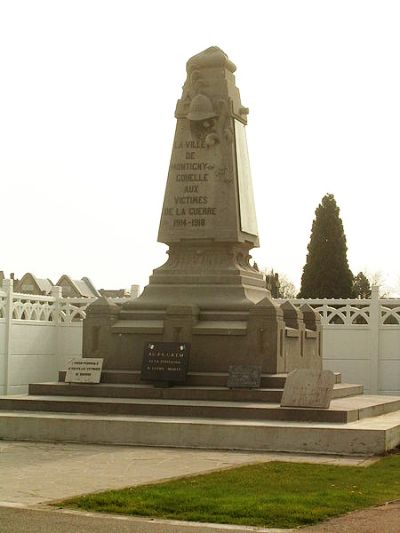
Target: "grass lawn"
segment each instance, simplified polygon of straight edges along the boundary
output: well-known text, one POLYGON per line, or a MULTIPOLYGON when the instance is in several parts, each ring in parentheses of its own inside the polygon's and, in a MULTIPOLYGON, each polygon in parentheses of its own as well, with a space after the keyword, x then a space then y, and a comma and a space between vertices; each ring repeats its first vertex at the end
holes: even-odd
POLYGON ((297 463, 271 462, 248 466, 177 480, 121 490, 109 491, 66 500, 61 505, 87 510, 180 520, 285 528, 313 524, 344 513, 400 498, 400 455, 391 455, 368 467, 354 467, 297 463))

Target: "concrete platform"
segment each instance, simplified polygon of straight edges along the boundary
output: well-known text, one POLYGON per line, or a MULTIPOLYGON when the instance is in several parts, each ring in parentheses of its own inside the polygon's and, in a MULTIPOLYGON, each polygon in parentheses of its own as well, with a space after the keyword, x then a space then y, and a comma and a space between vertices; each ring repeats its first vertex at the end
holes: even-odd
POLYGON ((278 451, 302 453, 316 453, 348 455, 361 455, 382 454, 400 444, 400 415, 398 411, 345 424, 281 421, 217 420, 213 418, 186 418, 80 414, 72 413, 59 413, 3 411, 0 415, 0 439, 52 442, 67 442, 157 446, 212 449, 224 449, 254 451, 278 451))

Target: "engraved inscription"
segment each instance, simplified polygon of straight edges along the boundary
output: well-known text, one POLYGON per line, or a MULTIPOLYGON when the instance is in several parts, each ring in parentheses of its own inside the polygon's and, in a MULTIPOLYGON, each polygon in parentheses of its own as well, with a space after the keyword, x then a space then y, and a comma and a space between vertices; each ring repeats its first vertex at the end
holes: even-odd
MULTIPOLYGON (((172 160, 169 171, 169 181, 174 184, 173 190, 174 194, 170 196, 163 209, 163 224, 178 230, 192 228, 196 230, 206 229, 209 224, 217 216, 217 208, 214 204, 212 179, 215 174, 215 165, 212 160, 213 156, 205 140, 197 139, 195 140, 175 141, 172 160)), ((186 127, 186 131, 181 133, 185 135, 190 134, 186 127)))
POLYGON ((232 388, 259 388, 261 381, 261 366, 255 365, 230 365, 229 368, 229 374, 227 382, 227 387, 232 388))
MULTIPOLYGON (((149 381, 185 382, 188 367, 188 362, 190 347, 190 343, 168 342, 148 342, 145 347, 141 375, 141 379, 149 381)), ((175 337, 179 337, 180 332, 180 328, 176 328, 175 337)))

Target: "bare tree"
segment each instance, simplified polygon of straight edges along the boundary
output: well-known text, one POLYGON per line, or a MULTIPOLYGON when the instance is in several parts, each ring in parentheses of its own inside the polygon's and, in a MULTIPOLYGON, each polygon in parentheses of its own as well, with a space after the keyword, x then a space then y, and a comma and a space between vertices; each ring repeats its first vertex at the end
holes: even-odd
POLYGON ((272 297, 277 298, 291 299, 296 298, 297 290, 295 286, 288 278, 286 274, 278 273, 271 269, 265 268, 261 270, 266 274, 266 286, 268 290, 270 290, 272 297))
POLYGON ((370 283, 371 287, 374 286, 379 286, 379 294, 380 298, 387 298, 391 297, 392 290, 387 284, 387 280, 385 275, 382 271, 370 272, 366 271, 365 274, 370 283))

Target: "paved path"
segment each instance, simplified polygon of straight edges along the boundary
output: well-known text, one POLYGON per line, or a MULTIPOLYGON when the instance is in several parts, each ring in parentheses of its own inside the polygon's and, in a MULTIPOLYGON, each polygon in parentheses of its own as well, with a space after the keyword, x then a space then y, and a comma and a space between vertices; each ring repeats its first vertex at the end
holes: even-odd
POLYGON ((301 532, 314 533, 400 533, 400 502, 398 501, 386 505, 355 512, 333 519, 321 524, 300 530, 301 532))
POLYGON ((181 522, 142 519, 133 517, 122 517, 88 513, 66 512, 32 509, 24 509, 0 507, 0 533, 7 533, 115 533, 236 533, 287 532, 293 530, 285 530, 237 527, 223 525, 219 526, 181 522))
MULTIPOLYGON (((280 531, 266 529, 186 523, 84 513, 54 509, 47 506, 48 502, 80 494, 147 483, 187 475, 213 471, 240 465, 274 460, 366 466, 372 459, 269 453, 255 453, 178 449, 88 445, 15 442, 0 441, 0 533, 19 533, 24 530, 30 533, 118 532, 157 533, 205 533, 220 532, 247 533, 253 531, 280 531)), ((331 522, 333 529, 317 529, 325 526, 318 526, 302 530, 317 532, 322 531, 360 532, 374 531, 370 529, 345 529, 339 518, 331 522)), ((400 516, 399 508, 395 506, 385 506, 394 512, 393 516, 400 516)), ((379 525, 380 533, 387 532, 379 525)), ((382 517, 377 510, 364 512, 373 512, 382 517)), ((400 527, 386 531, 400 531, 400 527)), ((383 515, 389 517, 390 512, 383 515)))
POLYGON ((165 479, 229 468, 238 465, 276 460, 299 461, 338 464, 366 464, 366 458, 340 458, 336 457, 270 453, 253 453, 140 447, 36 443, 0 441, 0 502, 17 503, 30 505, 86 493, 153 482, 165 479))

